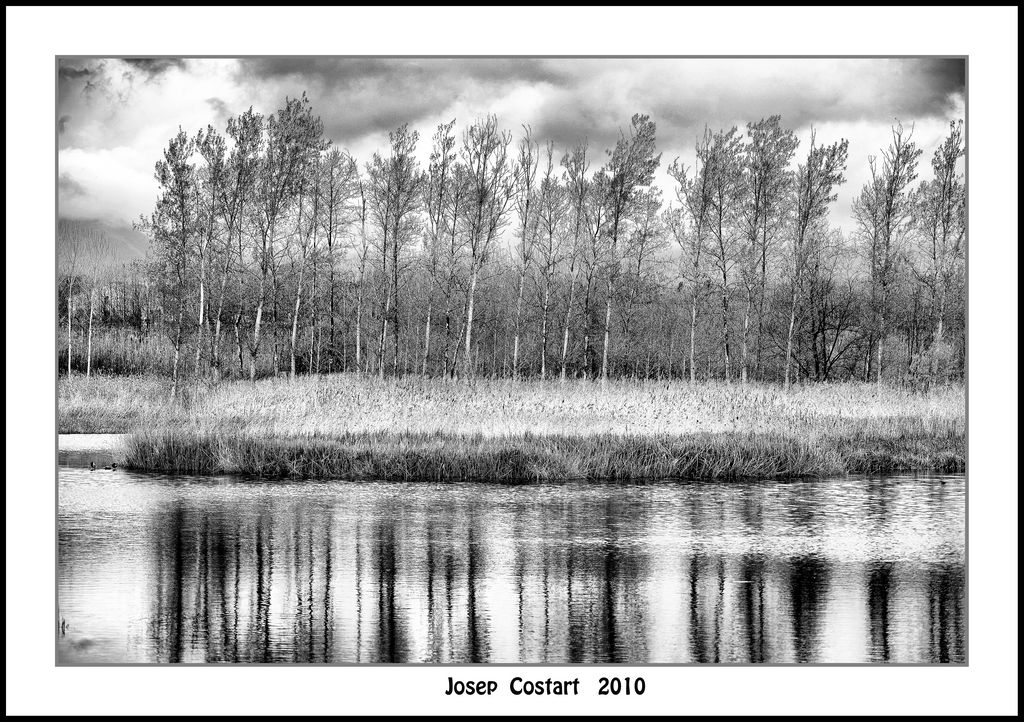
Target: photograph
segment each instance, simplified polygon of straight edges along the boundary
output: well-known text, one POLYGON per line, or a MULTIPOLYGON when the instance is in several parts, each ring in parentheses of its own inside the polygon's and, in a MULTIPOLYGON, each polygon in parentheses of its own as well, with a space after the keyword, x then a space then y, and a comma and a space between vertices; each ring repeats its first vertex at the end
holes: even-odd
MULTIPOLYGON (((38 235, 56 263, 35 278, 55 309, 35 317, 56 355, 31 355, 56 388, 52 456, 35 460, 55 486, 55 602, 52 639, 55 665, 523 665, 542 695, 566 694, 584 669, 531 669, 530 665, 967 665, 968 58, 964 55, 755 56, 589 55, 59 55, 53 57, 56 235, 38 235)), ((472 675, 439 669, 436 697, 463 683, 472 675)), ((622 692, 644 694, 635 675, 622 692)))

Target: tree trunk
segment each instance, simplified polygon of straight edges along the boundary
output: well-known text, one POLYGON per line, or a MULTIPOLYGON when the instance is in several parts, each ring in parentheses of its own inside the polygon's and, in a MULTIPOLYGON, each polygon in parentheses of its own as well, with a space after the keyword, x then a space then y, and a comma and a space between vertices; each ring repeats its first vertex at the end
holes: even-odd
POLYGON ((329 253, 330 273, 330 326, 328 363, 328 373, 334 370, 334 360, 336 356, 336 338, 335 333, 336 329, 335 322, 335 284, 336 286, 333 252, 329 253))
POLYGON ((182 339, 182 332, 184 320, 184 303, 180 301, 174 345, 174 349, 172 373, 172 397, 176 397, 178 388, 179 376, 179 370, 180 350, 182 339))
POLYGON ((265 281, 265 274, 260 278, 259 294, 256 311, 253 332, 253 341, 250 347, 250 381, 255 382, 256 378, 256 367, 260 344, 261 336, 261 328, 264 303, 265 281))
POLYGON ((296 294, 292 326, 290 340, 290 378, 294 379, 296 375, 297 341, 298 322, 301 303, 302 287, 304 278, 305 262, 304 258, 300 265, 296 288, 296 294))
POLYGON ((380 378, 383 378, 386 360, 385 360, 388 317, 390 313, 391 303, 391 299, 390 288, 385 295, 384 306, 382 310, 381 330, 379 342, 378 361, 378 371, 380 378))
POLYGON ((524 291, 526 269, 524 268, 519 275, 519 282, 515 314, 515 323, 513 353, 513 378, 518 378, 518 363, 521 328, 521 309, 524 291))
POLYGON ((567 355, 569 340, 569 332, 571 320, 572 303, 574 294, 575 276, 571 276, 563 332, 563 340, 561 358, 561 379, 564 381, 566 377, 566 369, 567 355))
POLYGON ((691 307, 690 330, 689 368, 689 376, 691 385, 695 383, 695 337, 697 317, 697 308, 698 300, 696 292, 692 298, 691 307))
POLYGON ((68 316, 67 330, 68 342, 67 371, 69 378, 72 371, 72 329, 73 307, 73 277, 69 282, 68 298, 67 302, 68 316))
POLYGON ((748 379, 747 359, 749 322, 752 303, 752 295, 749 287, 747 290, 747 302, 744 317, 741 352, 741 382, 745 385, 748 379))
POLYGON ((725 367, 724 372, 724 376, 726 383, 730 383, 731 379, 731 365, 729 335, 729 316, 728 293, 727 280, 723 271, 722 309, 723 311, 723 338, 725 367))
POLYGON ((542 303, 541 354, 541 378, 546 379, 546 362, 548 343, 548 310, 550 293, 549 288, 549 282, 545 281, 545 286, 542 303))
POLYGON ((215 381, 219 380, 221 373, 220 346, 222 333, 222 321, 228 276, 228 269, 226 263, 222 278, 215 321, 215 325, 211 345, 211 365, 215 381))
POLYGON ((91 348, 95 300, 95 286, 90 291, 90 293, 87 339, 87 378, 91 377, 91 348))
POLYGON ((394 233, 394 238, 392 246, 393 250, 393 261, 392 266, 394 295, 393 314, 393 338, 394 342, 393 373, 396 377, 399 375, 399 344, 400 336, 399 317, 400 307, 399 284, 399 266, 398 262, 399 248, 399 219, 396 218, 394 233))
POLYGON ((607 284, 607 290, 606 309, 604 330, 601 376, 602 382, 607 381, 608 371, 608 355, 610 332, 610 323, 612 304, 613 283, 610 275, 607 284))
MULTIPOLYGON (((310 330, 310 341, 309 364, 307 369, 307 373, 314 373, 314 351, 318 337, 318 330, 320 326, 320 321, 319 317, 320 307, 319 299, 317 293, 317 273, 315 249, 312 266, 312 274, 310 304, 311 317, 310 330)), ((315 373, 319 375, 319 362, 317 362, 315 373)))
POLYGON ((791 312, 787 338, 787 348, 785 360, 785 378, 784 385, 787 389, 790 385, 790 370, 792 354, 793 337, 794 333, 796 304, 797 299, 796 292, 796 287, 794 286, 791 305, 791 312))
POLYGON ((428 302, 428 308, 426 318, 424 336, 424 350, 422 368, 422 373, 425 377, 428 373, 428 366, 430 346, 431 321, 432 311, 432 304, 428 302))
POLYGON ((279 339, 280 327, 279 311, 280 289, 276 271, 272 276, 273 288, 273 369, 275 378, 280 375, 280 343, 279 339))
POLYGON ((361 362, 361 348, 362 344, 361 335, 362 305, 362 292, 360 287, 357 299, 355 334, 355 364, 357 374, 361 373, 362 369, 361 362))
POLYGON ((876 349, 877 353, 876 368, 876 383, 880 384, 882 380, 882 365, 883 343, 885 332, 885 322, 884 313, 879 313, 879 335, 876 349))
POLYGON ((199 281, 198 331, 194 369, 195 383, 198 384, 204 337, 205 325, 205 307, 206 303, 205 296, 205 283, 206 263, 205 256, 200 260, 199 281))
POLYGON ((466 328, 465 343, 466 362, 467 376, 472 377, 474 372, 473 366, 472 341, 473 316, 474 310, 475 291, 478 279, 479 269, 474 266, 471 275, 471 280, 467 302, 466 328))
POLYGON ((243 347, 241 337, 241 325, 242 311, 240 306, 234 322, 234 333, 236 342, 238 362, 239 364, 239 374, 241 377, 244 373, 244 364, 243 347))

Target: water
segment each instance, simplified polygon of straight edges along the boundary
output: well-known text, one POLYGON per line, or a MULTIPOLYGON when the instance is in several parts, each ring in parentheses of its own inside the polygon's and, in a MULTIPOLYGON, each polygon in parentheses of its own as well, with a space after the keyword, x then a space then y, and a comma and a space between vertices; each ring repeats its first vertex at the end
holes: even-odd
POLYGON ((786 482, 527 485, 261 481, 232 478, 173 477, 87 469, 89 461, 109 465, 116 437, 61 437, 59 481, 59 613, 67 625, 57 638, 60 663, 127 662, 881 662, 965 662, 964 481, 962 477, 847 478, 786 482))

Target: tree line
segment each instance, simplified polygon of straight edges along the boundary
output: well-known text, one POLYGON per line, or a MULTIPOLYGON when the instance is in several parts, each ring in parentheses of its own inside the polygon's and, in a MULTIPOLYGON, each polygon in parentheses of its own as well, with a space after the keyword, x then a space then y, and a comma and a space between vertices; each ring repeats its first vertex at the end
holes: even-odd
MULTIPOLYGON (((668 199, 653 181, 661 162, 652 118, 637 113, 598 162, 584 137, 564 150, 537 138, 528 124, 514 135, 488 115, 457 131, 454 119, 435 128, 426 165, 419 161, 420 134, 404 124, 389 134, 389 146, 362 164, 324 137, 323 123, 303 93, 267 117, 250 109, 228 120, 223 133, 212 126, 171 138, 154 168, 159 188, 154 210, 135 224, 151 241, 144 262, 110 264, 110 244, 78 224, 62 223, 58 236, 62 372, 71 373, 76 340, 86 348, 83 371, 91 374, 94 319, 124 345, 146 344, 149 367, 170 374, 176 390, 184 376, 209 379, 354 370, 382 375, 686 378, 791 382, 807 380, 931 381, 963 377, 965 349, 965 203, 963 122, 954 122, 931 158, 932 179, 918 180, 922 154, 910 128, 895 124, 889 145, 870 158, 870 178, 853 201, 854 229, 846 235, 828 222, 847 168, 849 141, 811 138, 805 149, 778 116, 700 135, 692 167, 674 159, 667 167, 675 188, 668 199)), ((114 358, 104 361, 108 371, 125 371, 114 358)))

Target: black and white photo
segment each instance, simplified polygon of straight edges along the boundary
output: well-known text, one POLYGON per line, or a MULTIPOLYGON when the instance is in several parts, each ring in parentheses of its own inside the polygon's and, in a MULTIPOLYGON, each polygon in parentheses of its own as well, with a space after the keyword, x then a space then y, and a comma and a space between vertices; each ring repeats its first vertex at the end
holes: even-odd
POLYGON ((967 60, 963 57, 67 57, 57 58, 56 380, 58 436, 57 664, 220 663, 966 664, 967 60))

